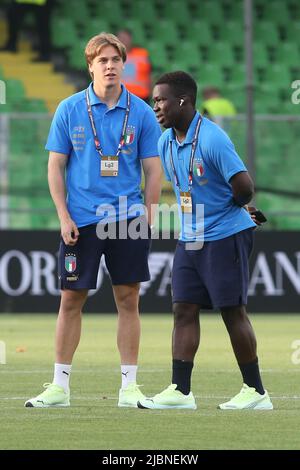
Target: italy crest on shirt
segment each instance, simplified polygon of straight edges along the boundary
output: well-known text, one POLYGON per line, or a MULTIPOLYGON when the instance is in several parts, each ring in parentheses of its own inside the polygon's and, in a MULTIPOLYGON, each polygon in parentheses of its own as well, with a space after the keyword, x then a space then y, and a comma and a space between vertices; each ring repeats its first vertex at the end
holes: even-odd
POLYGON ((196 182, 201 186, 205 185, 208 183, 208 179, 206 178, 205 177, 205 170, 203 158, 199 157, 195 159, 193 167, 193 173, 196 178, 195 179, 196 182))
POLYGON ((196 161, 195 159, 194 164, 194 175, 200 177, 202 177, 204 174, 204 163, 202 158, 200 158, 200 159, 196 161))
POLYGON ((135 135, 135 126, 127 126, 124 138, 124 143, 127 145, 129 145, 133 143, 135 135))

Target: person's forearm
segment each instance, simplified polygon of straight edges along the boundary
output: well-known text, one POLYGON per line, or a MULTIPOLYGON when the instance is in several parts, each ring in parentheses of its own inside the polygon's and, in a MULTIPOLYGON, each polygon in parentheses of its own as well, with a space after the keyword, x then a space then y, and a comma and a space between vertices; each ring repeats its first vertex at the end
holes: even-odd
POLYGON ((159 201, 161 190, 161 174, 157 175, 158 174, 153 174, 149 175, 145 175, 144 203, 147 209, 148 218, 148 222, 150 226, 154 223, 156 209, 159 201))
POLYGON ((67 208, 66 201, 66 192, 65 183, 64 168, 59 167, 54 165, 50 165, 48 169, 48 180, 50 192, 52 198, 56 208, 59 219, 62 221, 63 219, 70 218, 70 215, 67 208))

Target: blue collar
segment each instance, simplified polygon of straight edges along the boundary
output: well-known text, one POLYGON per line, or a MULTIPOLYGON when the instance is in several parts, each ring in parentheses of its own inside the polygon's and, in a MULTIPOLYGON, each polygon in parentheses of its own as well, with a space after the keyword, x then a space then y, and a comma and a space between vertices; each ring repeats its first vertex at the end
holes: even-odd
MULTIPOLYGON (((187 134, 184 140, 180 145, 191 144, 192 144, 195 133, 197 123, 200 115, 198 111, 196 111, 196 113, 194 117, 189 126, 187 134)), ((174 130, 172 127, 171 132, 170 140, 176 140, 176 135, 174 130)))
MULTIPOLYGON (((93 87, 93 82, 91 82, 88 88, 91 106, 100 104, 104 104, 95 93, 93 87)), ((126 109, 127 101, 127 91, 123 84, 121 84, 122 92, 118 101, 115 107, 120 107, 126 109)))

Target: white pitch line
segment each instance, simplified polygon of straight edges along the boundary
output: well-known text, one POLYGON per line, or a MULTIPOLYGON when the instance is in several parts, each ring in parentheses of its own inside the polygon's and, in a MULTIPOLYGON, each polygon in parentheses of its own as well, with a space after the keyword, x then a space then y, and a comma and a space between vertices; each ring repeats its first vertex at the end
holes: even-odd
MULTIPOLYGON (((13 374, 37 374, 39 373, 44 374, 53 373, 53 369, 42 369, 24 370, 4 369, 5 365, 2 370, 0 368, 0 374, 6 374, 4 373, 13 374)), ((105 372, 114 373, 118 373, 121 371, 118 369, 111 369, 107 368, 105 369, 100 366, 96 366, 92 369, 72 369, 72 374, 86 374, 90 373, 95 374, 95 372, 99 372, 99 375, 105 372)), ((297 365, 293 368, 289 369, 260 369, 262 373, 280 373, 280 374, 288 372, 289 373, 295 373, 297 370, 297 365)), ((238 368, 234 369, 227 369, 215 370, 208 368, 197 371, 201 374, 201 372, 208 370, 210 374, 221 373, 235 373, 239 372, 238 368)), ((144 369, 140 368, 139 371, 140 374, 153 373, 162 373, 169 372, 171 368, 148 369, 144 369)))
MULTIPOLYGON (((118 400, 118 396, 112 397, 106 397, 104 398, 92 396, 93 397, 85 396, 72 396, 71 398, 74 400, 94 400, 99 401, 114 400, 118 400)), ((228 396, 224 396, 206 395, 194 395, 196 399, 202 400, 200 399, 211 400, 229 399, 232 397, 228 396)), ((270 396, 272 399, 285 400, 299 400, 300 396, 273 396, 271 393, 270 396)), ((16 397, 1 397, 0 395, 0 400, 24 400, 28 399, 28 396, 16 397)))

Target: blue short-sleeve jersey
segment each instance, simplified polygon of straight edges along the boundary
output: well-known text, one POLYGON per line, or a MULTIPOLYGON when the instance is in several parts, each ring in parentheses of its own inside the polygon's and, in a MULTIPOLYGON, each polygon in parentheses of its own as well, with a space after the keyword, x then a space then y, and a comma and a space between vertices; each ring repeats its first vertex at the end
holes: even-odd
MULTIPOLYGON (((116 220, 122 220, 128 218, 130 205, 142 204, 141 185, 141 159, 158 156, 158 150, 157 145, 161 132, 153 111, 144 101, 132 94, 130 96, 131 100, 129 117, 127 125, 125 143, 119 156, 119 174, 115 177, 100 176, 100 157, 95 147, 94 138, 87 110, 85 90, 71 96, 60 103, 54 115, 46 145, 47 150, 69 155, 66 171, 67 206, 72 218, 79 227, 95 223, 102 219, 107 220, 107 211, 97 209, 109 205, 113 207, 116 213, 116 220), (127 204, 122 203, 119 208, 119 200, 120 196, 127 196, 127 204)), ((95 95, 92 84, 89 85, 89 94, 93 116, 99 140, 105 156, 115 156, 120 141, 127 102, 127 89, 122 85, 122 92, 118 102, 111 110, 95 95)))
POLYGON ((185 139, 182 143, 178 143, 173 129, 166 130, 159 140, 158 147, 164 170, 167 180, 172 182, 179 208, 179 215, 181 223, 180 240, 185 241, 203 240, 210 241, 225 238, 235 233, 256 226, 247 211, 236 204, 233 199, 232 188, 229 182, 232 176, 239 172, 248 171, 236 151, 233 144, 227 134, 218 126, 207 118, 202 118, 199 136, 194 159, 191 195, 192 195, 192 214, 181 213, 180 204, 180 191, 188 191, 189 187, 188 180, 191 149, 197 123, 200 115, 197 111, 192 121, 185 139), (174 166, 179 182, 180 190, 176 184, 170 158, 170 143, 171 141, 174 166), (197 212, 197 205, 204 205, 199 207, 197 212))

